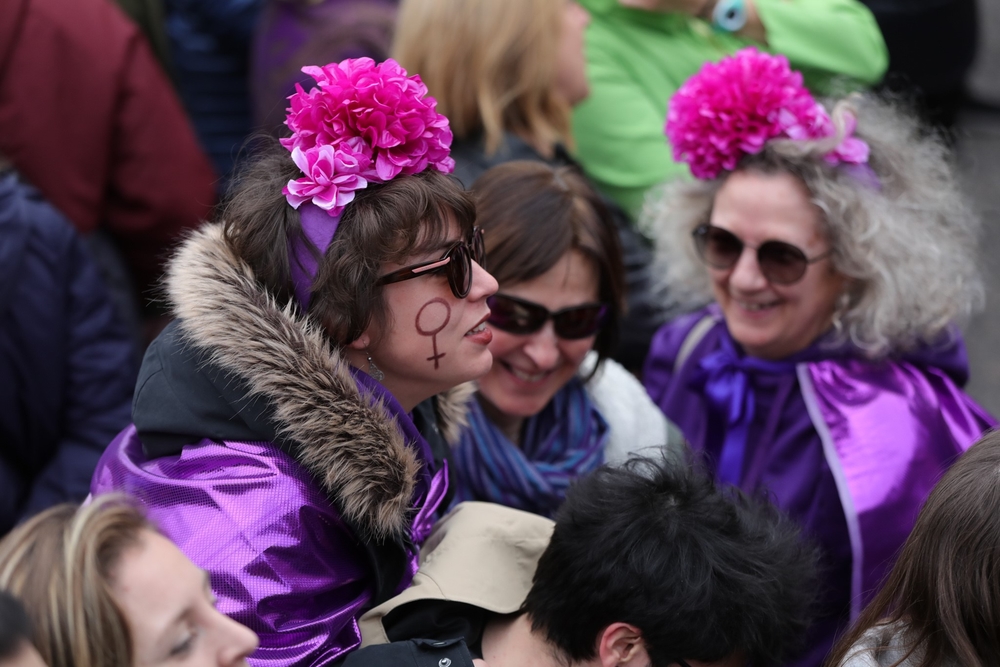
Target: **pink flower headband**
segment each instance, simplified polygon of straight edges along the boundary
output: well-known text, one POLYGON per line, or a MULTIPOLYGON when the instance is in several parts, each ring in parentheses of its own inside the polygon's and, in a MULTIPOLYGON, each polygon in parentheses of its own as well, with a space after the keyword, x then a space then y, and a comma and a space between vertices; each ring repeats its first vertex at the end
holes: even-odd
MULTIPOLYGON (((304 176, 288 182, 283 191, 289 204, 300 211, 303 231, 322 256, 332 240, 344 208, 354 199, 356 191, 367 187, 369 183, 385 183, 400 175, 416 174, 431 167, 448 174, 454 169, 454 161, 449 155, 453 136, 446 117, 436 112, 436 102, 418 76, 410 76, 396 61, 389 59, 379 64, 368 58, 346 60, 321 67, 308 66, 301 69, 319 84, 306 92, 299 84, 291 97, 286 122, 293 135, 281 141, 304 176)), ((308 307, 311 284, 317 269, 316 259, 305 247, 290 247, 292 275, 296 296, 303 308, 308 307)))
MULTIPOLYGON (((749 46, 715 63, 707 63, 677 91, 670 101, 665 130, 673 148, 674 159, 689 163, 692 174, 699 179, 715 179, 722 170, 733 171, 743 156, 759 153, 771 139, 812 140, 836 136, 836 128, 823 106, 815 101, 802 82, 802 74, 792 70, 784 56, 761 53, 749 46)), ((844 139, 824 157, 831 164, 843 164, 862 180, 877 185, 877 177, 868 166, 869 146, 862 140, 853 136, 855 122, 849 117, 844 139)))

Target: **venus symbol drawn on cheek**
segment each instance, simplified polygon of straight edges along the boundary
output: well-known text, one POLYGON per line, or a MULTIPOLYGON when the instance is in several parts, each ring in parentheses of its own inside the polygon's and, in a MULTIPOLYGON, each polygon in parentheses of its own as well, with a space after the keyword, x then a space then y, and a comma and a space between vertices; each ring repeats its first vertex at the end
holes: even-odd
POLYGON ((446 353, 438 353, 436 337, 450 322, 451 309, 447 301, 442 298, 434 298, 423 305, 418 312, 415 321, 415 328, 420 335, 432 337, 433 353, 427 360, 433 361, 435 370, 439 369, 439 359, 444 357, 446 353))

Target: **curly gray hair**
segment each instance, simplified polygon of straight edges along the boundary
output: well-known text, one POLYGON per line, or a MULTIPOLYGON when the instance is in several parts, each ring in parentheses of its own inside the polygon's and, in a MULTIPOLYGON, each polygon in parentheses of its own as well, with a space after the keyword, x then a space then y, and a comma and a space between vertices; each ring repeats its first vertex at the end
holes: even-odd
MULTIPOLYGON (((855 95, 834 105, 831 114, 838 131, 835 137, 814 141, 772 140, 761 153, 743 158, 737 169, 767 173, 788 172, 802 180, 822 213, 825 232, 832 247, 834 267, 850 280, 840 300, 833 320, 841 341, 849 339, 873 358, 908 349, 940 337, 950 323, 962 321, 983 304, 983 289, 975 264, 979 219, 958 187, 947 148, 938 137, 921 128, 915 119, 884 100, 855 95), (858 119, 855 135, 870 144, 869 164, 881 183, 880 190, 821 158, 840 142, 851 117, 858 119)), ((714 199, 729 173, 711 181, 678 181, 669 183, 648 199, 643 222, 656 234, 659 259, 665 266, 666 287, 676 306, 689 309, 712 299, 710 278, 695 249, 690 233, 699 225, 709 221, 714 199)))

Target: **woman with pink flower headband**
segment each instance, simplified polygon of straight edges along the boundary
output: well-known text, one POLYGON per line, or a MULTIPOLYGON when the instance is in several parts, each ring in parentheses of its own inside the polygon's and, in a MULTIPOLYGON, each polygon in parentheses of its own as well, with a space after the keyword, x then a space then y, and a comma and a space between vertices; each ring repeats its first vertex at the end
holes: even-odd
POLYGON ((206 226, 182 245, 171 262, 165 287, 176 318, 147 351, 133 401, 133 423, 109 446, 92 480, 93 495, 119 489, 140 498, 153 521, 199 566, 209 572, 220 610, 255 631, 262 641, 248 662, 254 666, 324 665, 359 646, 358 616, 407 586, 416 570, 416 550, 448 501, 447 443, 458 435, 466 392, 454 388, 487 372, 492 364, 486 300, 498 285, 482 267, 483 245, 471 199, 449 175, 451 131, 418 77, 408 75, 397 63, 358 59, 304 70, 318 85, 291 95, 287 121, 291 136, 261 150, 237 180, 220 222, 206 226))
POLYGON ((648 212, 661 229, 670 292, 690 307, 715 302, 664 326, 655 336, 643 378, 649 394, 712 464, 719 479, 750 492, 766 492, 822 548, 826 580, 808 650, 794 665, 819 665, 836 637, 876 591, 913 524, 916 512, 943 471, 996 421, 959 389, 969 377, 964 346, 954 324, 974 310, 983 296, 974 260, 978 221, 959 191, 942 143, 903 114, 876 100, 856 96, 827 107, 813 99, 784 57, 762 54, 751 48, 703 68, 671 99, 666 128, 676 159, 687 162, 697 181, 670 184, 648 212))

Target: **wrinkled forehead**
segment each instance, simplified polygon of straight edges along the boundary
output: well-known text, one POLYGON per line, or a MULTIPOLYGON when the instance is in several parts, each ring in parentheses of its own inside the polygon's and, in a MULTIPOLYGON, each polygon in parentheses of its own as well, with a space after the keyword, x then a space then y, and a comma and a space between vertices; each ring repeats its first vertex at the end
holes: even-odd
POLYGON ((736 172, 729 176, 715 195, 710 217, 710 223, 735 234, 747 243, 755 246, 768 240, 782 241, 805 248, 823 245, 826 239, 822 210, 817 206, 805 185, 799 178, 787 172, 762 173, 754 170, 736 172))

